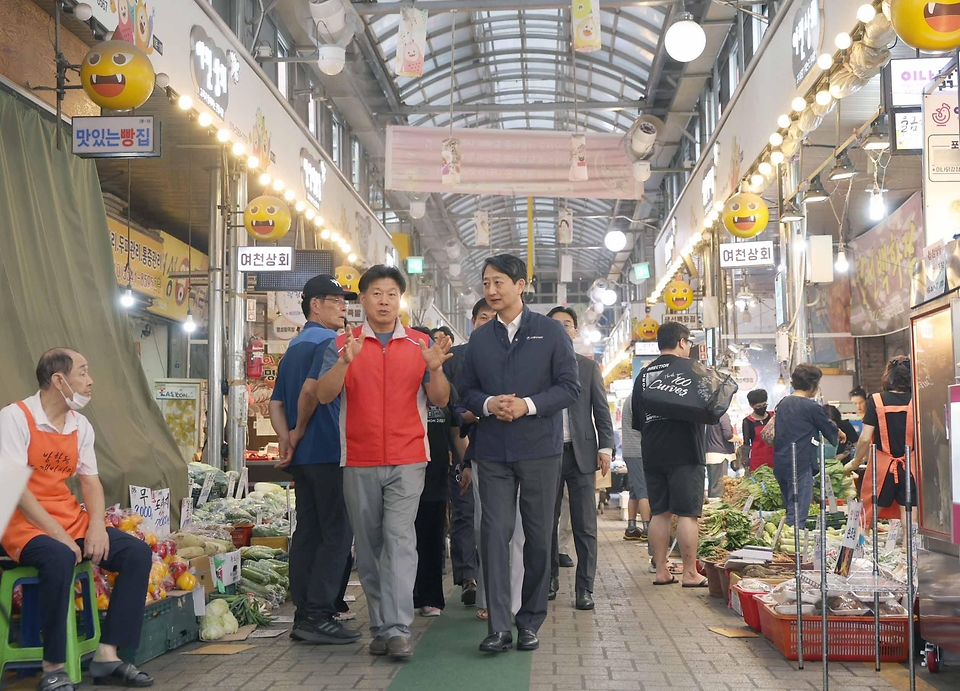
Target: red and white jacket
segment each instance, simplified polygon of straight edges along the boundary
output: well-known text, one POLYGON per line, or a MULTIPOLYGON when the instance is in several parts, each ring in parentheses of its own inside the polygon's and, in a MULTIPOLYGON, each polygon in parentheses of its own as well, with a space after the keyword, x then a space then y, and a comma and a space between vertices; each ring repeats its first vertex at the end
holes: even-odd
MULTIPOLYGON (((384 347, 366 320, 363 325, 352 330, 354 338, 362 342, 360 353, 348 367, 340 397, 341 466, 360 467, 403 465, 427 462, 430 456, 427 428, 428 401, 423 383, 426 367, 418 342, 427 337, 422 333, 402 326, 399 321, 391 338, 384 347)), ((345 334, 337 339, 338 352, 343 350, 346 339, 345 334)))

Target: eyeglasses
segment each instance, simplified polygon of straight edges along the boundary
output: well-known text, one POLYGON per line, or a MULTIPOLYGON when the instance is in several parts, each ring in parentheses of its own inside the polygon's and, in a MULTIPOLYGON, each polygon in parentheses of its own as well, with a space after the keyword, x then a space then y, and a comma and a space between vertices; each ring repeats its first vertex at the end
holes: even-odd
POLYGON ((336 305, 341 306, 346 304, 345 298, 341 297, 321 297, 320 299, 324 301, 331 302, 336 305))

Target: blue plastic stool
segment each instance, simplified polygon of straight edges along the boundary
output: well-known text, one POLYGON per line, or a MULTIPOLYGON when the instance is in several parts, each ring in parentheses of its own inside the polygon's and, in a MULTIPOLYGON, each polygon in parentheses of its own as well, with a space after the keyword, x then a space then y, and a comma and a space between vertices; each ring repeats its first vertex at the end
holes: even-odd
MULTIPOLYGON (((42 638, 40 633, 39 582, 37 570, 31 567, 17 567, 4 570, 0 582, 0 603, 8 613, 12 612, 13 591, 16 585, 23 586, 23 599, 21 609, 19 639, 16 644, 10 642, 11 627, 0 618, 0 678, 5 668, 40 668, 43 658, 42 638)), ((93 654, 100 644, 100 624, 97 609, 93 565, 88 561, 83 561, 74 568, 74 583, 80 581, 82 590, 84 639, 79 636, 74 598, 74 587, 70 590, 67 620, 67 633, 65 670, 75 684, 81 682, 81 661, 83 657, 93 654)))

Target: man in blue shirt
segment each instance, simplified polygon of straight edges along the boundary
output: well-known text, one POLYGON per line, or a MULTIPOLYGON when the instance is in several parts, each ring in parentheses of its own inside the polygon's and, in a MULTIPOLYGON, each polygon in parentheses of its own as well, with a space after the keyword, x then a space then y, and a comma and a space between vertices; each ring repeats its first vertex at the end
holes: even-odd
POLYGON ((303 329, 291 342, 281 361, 270 407, 270 418, 279 438, 280 459, 277 465, 291 474, 295 483, 297 525, 290 553, 290 588, 296 612, 291 638, 317 644, 344 644, 357 641, 362 634, 345 628, 336 617, 342 581, 350 556, 352 534, 344 500, 340 459, 339 398, 324 406, 318 403, 316 391, 325 352, 345 323, 346 300, 356 300, 357 294, 343 289, 333 276, 321 274, 309 280, 304 287, 302 308, 307 321, 303 329))

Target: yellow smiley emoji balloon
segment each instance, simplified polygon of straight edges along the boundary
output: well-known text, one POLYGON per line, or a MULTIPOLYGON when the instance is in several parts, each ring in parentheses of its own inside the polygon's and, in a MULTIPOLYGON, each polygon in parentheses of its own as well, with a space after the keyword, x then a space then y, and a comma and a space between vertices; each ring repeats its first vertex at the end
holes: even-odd
POLYGON ((730 198, 724 206, 722 215, 724 227, 733 235, 742 238, 753 238, 765 229, 769 220, 769 210, 764 200, 758 195, 747 193, 741 193, 730 198))
POLYGON ((935 52, 952 50, 960 46, 960 0, 941 0, 937 3, 926 0, 892 0, 890 4, 890 16, 896 33, 907 45, 921 50, 935 52))
POLYGON ((635 331, 637 338, 643 341, 650 342, 656 340, 659 329, 659 325, 657 321, 648 315, 648 316, 638 322, 635 331))
POLYGON ((341 265, 335 269, 335 277, 340 285, 346 290, 353 292, 359 292, 360 271, 352 266, 346 265, 341 265))
POLYGON ((681 311, 687 309, 692 303, 694 298, 694 294, 690 285, 684 281, 680 280, 676 280, 669 283, 666 287, 663 295, 665 304, 674 311, 681 311))
POLYGON ((91 100, 102 108, 113 110, 128 110, 142 106, 152 94, 156 78, 150 59, 141 49, 131 43, 123 41, 108 41, 96 45, 90 49, 80 65, 80 73, 81 85, 91 100))
POLYGON ((286 204, 278 198, 270 196, 262 196, 251 200, 244 211, 244 225, 249 235, 253 238, 260 241, 275 241, 285 236, 291 227, 291 214, 286 204))

